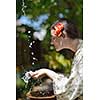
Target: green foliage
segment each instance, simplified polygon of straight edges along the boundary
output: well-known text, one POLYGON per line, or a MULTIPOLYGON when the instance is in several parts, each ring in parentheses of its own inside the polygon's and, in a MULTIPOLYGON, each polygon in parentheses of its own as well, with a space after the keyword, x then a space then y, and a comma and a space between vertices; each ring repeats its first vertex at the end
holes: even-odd
POLYGON ((50 45, 50 39, 51 41, 50 37, 50 33, 51 32, 47 31, 47 34, 44 39, 41 43, 42 47, 45 51, 45 53, 49 51, 50 47, 49 49, 50 45))
MULTIPOLYGON (((59 13, 60 13, 64 15, 64 17, 65 17, 74 21, 78 27, 81 33, 82 33, 83 29, 83 24, 82 26, 83 20, 83 0, 24 0, 25 2, 25 6, 26 6, 28 7, 24 8, 26 15, 27 16, 29 16, 34 19, 38 17, 36 16, 38 16, 45 13, 49 13, 50 15, 50 16, 47 23, 49 22, 49 24, 53 23, 53 21, 57 20, 59 16, 58 17, 59 13)), ((19 16, 23 15, 22 8, 22 0, 17 0, 16 3, 17 7, 16 5, 16 11, 18 16, 19 16)))
POLYGON ((49 67, 55 70, 57 70, 57 69, 62 71, 60 72, 64 72, 64 74, 69 75, 71 70, 71 61, 72 63, 71 59, 67 59, 61 54, 54 51, 50 52, 49 51, 48 55, 45 55, 45 59, 49 62, 49 67))
POLYGON ((24 87, 25 85, 25 83, 22 79, 18 78, 16 80, 16 86, 19 87, 24 87))
POLYGON ((21 39, 28 40, 28 36, 24 33, 19 33, 19 36, 21 39))

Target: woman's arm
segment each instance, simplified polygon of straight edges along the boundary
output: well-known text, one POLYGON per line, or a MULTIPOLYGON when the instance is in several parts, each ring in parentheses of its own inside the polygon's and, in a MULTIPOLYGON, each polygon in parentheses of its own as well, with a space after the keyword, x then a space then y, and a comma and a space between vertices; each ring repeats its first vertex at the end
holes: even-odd
POLYGON ((35 72, 29 71, 31 72, 27 72, 31 75, 32 78, 38 78, 43 76, 46 75, 51 79, 54 80, 60 76, 55 72, 49 69, 41 68, 43 69, 36 70, 35 72))

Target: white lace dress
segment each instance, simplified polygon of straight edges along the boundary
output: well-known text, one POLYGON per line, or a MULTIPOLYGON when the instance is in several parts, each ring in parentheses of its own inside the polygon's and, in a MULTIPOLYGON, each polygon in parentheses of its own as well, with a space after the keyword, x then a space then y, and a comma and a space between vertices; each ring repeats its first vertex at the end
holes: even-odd
POLYGON ((83 93, 83 51, 82 53, 83 45, 83 41, 81 40, 78 41, 80 42, 78 46, 77 51, 75 54, 72 64, 72 67, 71 74, 68 79, 66 76, 59 74, 58 75, 56 79, 54 80, 53 81, 54 85, 53 83, 54 92, 55 96, 56 94, 57 100, 74 100, 78 97, 83 93))

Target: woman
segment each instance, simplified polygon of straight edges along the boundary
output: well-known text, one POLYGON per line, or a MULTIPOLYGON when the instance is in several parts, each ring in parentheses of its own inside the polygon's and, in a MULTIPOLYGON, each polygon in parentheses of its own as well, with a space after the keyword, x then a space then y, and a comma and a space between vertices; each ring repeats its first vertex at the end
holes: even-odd
POLYGON ((75 52, 74 58, 72 64, 72 68, 71 73, 68 79, 66 76, 65 76, 57 73, 51 70, 47 69, 40 69, 34 72, 28 72, 31 76, 31 77, 35 78, 39 78, 40 76, 45 75, 49 76, 53 81, 53 85, 54 93, 56 96, 57 100, 83 100, 79 98, 82 97, 83 89, 83 76, 82 72, 83 66, 83 57, 82 52, 83 44, 81 39, 79 39, 79 33, 76 27, 71 22, 64 18, 63 18, 59 20, 54 23, 51 27, 51 42, 55 47, 56 51, 59 51, 63 49, 69 49, 73 51, 74 52, 75 52))

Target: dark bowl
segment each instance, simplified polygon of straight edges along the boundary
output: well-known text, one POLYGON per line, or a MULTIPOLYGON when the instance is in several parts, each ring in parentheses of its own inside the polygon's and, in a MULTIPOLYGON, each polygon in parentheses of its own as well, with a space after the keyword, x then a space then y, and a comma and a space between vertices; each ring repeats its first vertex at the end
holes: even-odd
POLYGON ((31 95, 29 91, 26 95, 27 96, 29 100, 56 100, 56 96, 55 95, 43 97, 36 97, 31 95))

